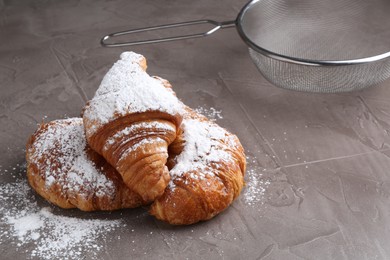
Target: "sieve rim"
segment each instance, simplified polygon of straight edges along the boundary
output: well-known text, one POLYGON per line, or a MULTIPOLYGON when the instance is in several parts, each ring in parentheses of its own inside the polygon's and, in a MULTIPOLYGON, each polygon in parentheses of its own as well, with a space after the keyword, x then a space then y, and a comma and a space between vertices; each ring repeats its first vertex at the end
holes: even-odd
POLYGON ((249 47, 262 54, 270 58, 282 61, 301 65, 312 66, 336 66, 355 65, 362 64, 379 61, 390 57, 390 51, 378 55, 362 58, 357 59, 339 60, 319 60, 307 59, 290 56, 279 54, 271 51, 260 46, 255 43, 247 36, 242 27, 242 22, 246 12, 251 8, 257 3, 264 0, 251 0, 242 8, 237 17, 235 22, 238 33, 243 40, 249 47))

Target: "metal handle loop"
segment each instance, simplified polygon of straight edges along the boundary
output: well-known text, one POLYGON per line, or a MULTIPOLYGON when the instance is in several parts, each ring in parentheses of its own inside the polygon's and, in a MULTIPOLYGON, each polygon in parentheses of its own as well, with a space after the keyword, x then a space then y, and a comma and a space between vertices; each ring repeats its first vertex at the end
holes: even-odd
POLYGON ((155 26, 136 29, 112 33, 103 37, 101 40, 101 45, 105 47, 112 47, 131 46, 145 44, 164 42, 186 39, 196 38, 200 37, 204 37, 209 35, 220 29, 232 27, 236 25, 236 21, 231 21, 219 22, 211 20, 195 20, 197 21, 192 21, 177 23, 155 26), (215 26, 210 30, 202 33, 183 35, 163 38, 159 38, 147 40, 133 41, 127 42, 107 43, 108 40, 115 37, 142 32, 171 28, 188 26, 200 24, 205 24, 207 23, 211 24, 215 26))

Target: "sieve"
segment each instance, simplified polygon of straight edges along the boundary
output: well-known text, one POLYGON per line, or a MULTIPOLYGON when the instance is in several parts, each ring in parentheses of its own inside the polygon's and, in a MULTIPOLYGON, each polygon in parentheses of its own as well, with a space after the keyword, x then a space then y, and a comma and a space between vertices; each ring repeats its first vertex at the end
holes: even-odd
POLYGON ((362 89, 379 84, 390 77, 390 1, 385 0, 254 0, 247 3, 241 10, 235 20, 220 22, 212 20, 201 20, 162 25, 118 32, 107 35, 102 38, 101 44, 106 47, 130 46, 202 37, 210 35, 220 29, 235 27, 243 40, 249 46, 249 55, 261 74, 269 81, 278 87, 300 91, 326 93, 345 92, 362 89), (147 40, 127 42, 112 42, 111 38, 136 33, 171 28, 197 25, 202 24, 212 24, 212 29, 199 33, 147 40))

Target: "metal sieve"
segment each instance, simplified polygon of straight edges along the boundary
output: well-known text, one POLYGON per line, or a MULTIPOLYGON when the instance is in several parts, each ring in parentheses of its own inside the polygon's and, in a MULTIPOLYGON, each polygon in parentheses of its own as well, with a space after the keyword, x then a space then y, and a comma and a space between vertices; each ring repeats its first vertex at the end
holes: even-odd
POLYGON ((101 44, 106 47, 128 46, 193 38, 208 36, 218 30, 235 26, 240 36, 249 47, 250 56, 262 75, 269 81, 279 87, 300 91, 328 93, 353 91, 375 85, 382 82, 390 77, 390 1, 385 0, 254 0, 244 6, 234 21, 219 22, 211 20, 201 20, 156 26, 113 33, 102 38, 101 44), (210 24, 214 27, 206 32, 172 37, 130 42, 107 43, 110 38, 129 34, 162 29, 195 25, 210 24))

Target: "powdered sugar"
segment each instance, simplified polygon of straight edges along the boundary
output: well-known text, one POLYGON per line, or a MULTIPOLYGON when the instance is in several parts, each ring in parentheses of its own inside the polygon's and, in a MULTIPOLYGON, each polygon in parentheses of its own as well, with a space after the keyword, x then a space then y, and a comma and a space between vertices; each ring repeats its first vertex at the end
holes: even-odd
POLYGON ((32 238, 31 239, 35 240, 39 238, 40 234, 35 231, 44 226, 44 222, 41 218, 39 213, 33 213, 31 214, 20 217, 8 216, 6 219, 9 223, 13 225, 14 230, 14 234, 19 238, 22 238, 32 234, 33 233, 34 235, 30 237, 32 238))
MULTIPOLYGON (((134 152, 141 147, 147 144, 154 144, 153 148, 154 150, 152 151, 156 153, 163 152, 167 152, 165 147, 160 145, 156 145, 159 143, 164 143, 166 142, 162 139, 158 137, 149 137, 141 140, 135 144, 130 148, 125 151, 127 152, 124 152, 119 160, 120 161, 126 158, 129 154, 134 152)), ((150 152, 144 149, 143 150, 144 153, 148 153, 150 152)))
POLYGON ((217 110, 216 108, 212 107, 204 107, 200 106, 195 109, 196 112, 205 116, 212 121, 216 121, 218 119, 223 119, 222 112, 221 110, 217 110))
POLYGON ((256 166, 257 161, 255 157, 247 157, 247 161, 249 162, 245 177, 246 181, 246 186, 244 187, 243 194, 242 198, 246 204, 251 206, 261 204, 262 204, 266 201, 265 194, 267 189, 270 184, 270 180, 262 173, 266 170, 256 166))
MULTIPOLYGON (((38 203, 25 178, 21 180, 15 180, 11 182, 0 184, 0 217, 2 224, 0 227, 0 244, 8 243, 8 245, 23 254, 27 254, 26 258, 47 259, 79 259, 88 255, 88 259, 98 259, 97 253, 103 249, 105 245, 104 241, 108 234, 117 228, 127 225, 120 220, 82 219, 73 217, 57 215, 48 207, 44 207, 38 206, 38 203)), ((25 171, 24 167, 20 170, 25 171)))
POLYGON ((66 186, 68 192, 72 192, 74 194, 78 194, 82 196, 86 196, 90 195, 90 191, 94 191, 95 195, 98 197, 109 196, 115 194, 115 186, 113 182, 109 179, 101 172, 97 169, 95 165, 86 157, 84 152, 81 156, 77 157, 71 169, 68 173, 67 178, 68 182, 66 186))
POLYGON ((170 172, 171 176, 179 176, 187 171, 198 170, 202 174, 207 174, 212 175, 212 168, 210 168, 210 163, 217 163, 223 160, 232 160, 230 153, 224 149, 220 140, 229 139, 229 136, 226 130, 210 122, 193 119, 184 119, 182 125, 185 143, 182 153, 177 158, 177 163, 170 172))
POLYGON ((115 184, 103 174, 85 154, 86 144, 82 120, 81 118, 71 118, 69 119, 53 121, 44 131, 39 133, 30 151, 30 161, 37 165, 38 169, 43 175, 42 177, 45 181, 45 188, 49 190, 54 185, 61 188, 61 194, 66 198, 68 193, 80 193, 80 195, 87 194, 93 192, 99 196, 112 196, 115 192, 115 184))
MULTIPOLYGON (((103 146, 103 150, 106 150, 117 141, 126 136, 130 135, 131 133, 140 131, 143 132, 147 132, 150 134, 148 135, 153 134, 158 132, 167 131, 176 132, 176 129, 172 125, 168 123, 156 122, 137 122, 115 133, 112 137, 108 138, 104 147, 103 146), (153 129, 153 131, 149 130, 153 129)), ((141 135, 135 135, 131 138, 134 139, 141 137, 141 135)))
POLYGON ((86 129, 87 136, 92 136, 102 125, 122 116, 133 113, 139 113, 149 111, 161 111, 173 115, 179 114, 182 110, 182 105, 172 91, 164 87, 162 81, 149 76, 142 68, 139 64, 143 61, 143 56, 132 52, 123 52, 120 57, 121 59, 115 63, 102 80, 101 84, 94 97, 86 107, 84 113, 84 117, 87 121, 92 122, 86 129))
POLYGON ((259 203, 263 204, 264 202, 264 195, 266 190, 270 183, 270 181, 268 180, 264 180, 263 181, 261 172, 258 171, 254 168, 252 168, 247 170, 246 177, 247 175, 247 180, 245 188, 243 192, 243 196, 245 203, 249 205, 253 205, 257 203, 259 203))

